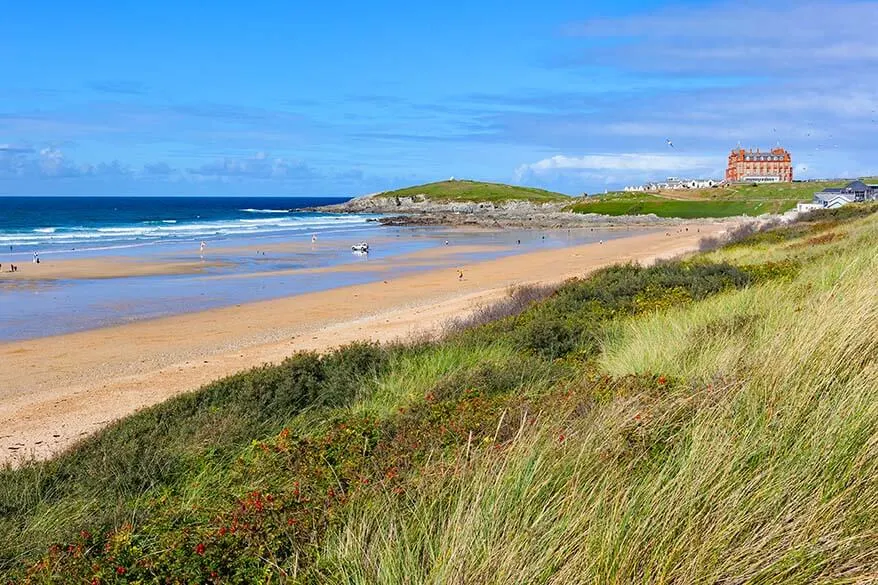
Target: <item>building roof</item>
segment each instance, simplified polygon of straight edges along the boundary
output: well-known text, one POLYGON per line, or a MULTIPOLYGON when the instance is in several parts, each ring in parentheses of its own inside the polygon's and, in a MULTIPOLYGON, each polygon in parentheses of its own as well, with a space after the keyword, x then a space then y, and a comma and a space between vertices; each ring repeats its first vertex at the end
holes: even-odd
POLYGON ((845 190, 858 191, 866 191, 870 187, 860 180, 857 180, 850 183, 844 187, 845 190))
POLYGON ((843 193, 836 190, 831 192, 827 191, 815 193, 814 197, 814 201, 822 201, 827 202, 832 201, 838 199, 843 199, 850 202, 852 198, 850 193, 843 193))

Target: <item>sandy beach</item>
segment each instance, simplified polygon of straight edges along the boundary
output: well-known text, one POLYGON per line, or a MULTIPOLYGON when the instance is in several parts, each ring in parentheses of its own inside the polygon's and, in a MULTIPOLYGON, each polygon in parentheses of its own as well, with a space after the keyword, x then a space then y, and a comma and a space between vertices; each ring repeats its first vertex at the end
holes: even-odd
MULTIPOLYGON (((232 373, 268 362, 277 362, 299 350, 324 350, 357 340, 386 341, 436 330, 446 321, 504 296, 511 284, 559 282, 617 262, 636 261, 645 263, 697 249, 699 238, 724 230, 724 224, 693 224, 668 233, 652 233, 592 244, 533 252, 463 265, 464 280, 458 280, 456 268, 445 267, 377 282, 80 332, 0 344, 0 459, 13 462, 24 457, 45 458, 123 416, 232 373)), ((70 277, 77 273, 74 264, 66 265, 70 277)), ((435 250, 425 254, 440 255, 447 252, 435 250)))

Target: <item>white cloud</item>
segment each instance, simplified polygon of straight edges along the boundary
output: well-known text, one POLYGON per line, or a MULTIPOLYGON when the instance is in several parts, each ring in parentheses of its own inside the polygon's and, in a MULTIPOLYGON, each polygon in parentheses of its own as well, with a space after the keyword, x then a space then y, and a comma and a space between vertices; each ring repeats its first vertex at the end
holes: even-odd
POLYGON ((715 157, 677 155, 653 153, 638 154, 629 153, 625 154, 593 154, 576 157, 574 156, 558 155, 518 167, 516 174, 519 179, 527 175, 539 175, 566 172, 598 171, 629 172, 633 174, 654 173, 660 172, 669 173, 704 170, 716 167, 721 161, 715 157))
POLYGON ((591 43, 580 63, 589 63, 596 55, 620 60, 637 69, 664 71, 686 71, 701 75, 733 72, 750 76, 769 76, 780 73, 812 76, 818 68, 822 74, 833 74, 838 69, 878 65, 878 48, 860 39, 871 39, 878 24, 878 12, 874 1, 848 0, 778 0, 771 2, 756 0, 728 0, 723 2, 703 2, 697 5, 673 6, 632 15, 608 18, 596 18, 566 27, 570 35, 589 39, 614 38, 626 41, 607 46, 601 43, 591 43))

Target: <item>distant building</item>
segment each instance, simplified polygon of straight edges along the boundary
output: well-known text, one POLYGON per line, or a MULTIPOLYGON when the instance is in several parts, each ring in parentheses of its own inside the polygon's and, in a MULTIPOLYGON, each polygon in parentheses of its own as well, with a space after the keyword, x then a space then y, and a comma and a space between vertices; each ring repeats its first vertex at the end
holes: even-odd
POLYGON ((728 158, 728 164, 725 177, 726 182, 751 182, 756 183, 793 182, 793 170, 790 152, 779 147, 768 152, 756 151, 739 148, 732 150, 728 158))
POLYGON ((718 186, 720 182, 713 179, 682 179, 675 177, 668 177, 666 181, 662 182, 651 182, 644 185, 634 186, 628 186, 624 188, 624 192, 640 192, 666 190, 699 189, 700 188, 712 188, 718 186))
POLYGON ((830 209, 840 207, 849 203, 874 201, 878 201, 878 184, 867 184, 862 181, 858 180, 850 183, 844 187, 840 188, 831 188, 815 193, 813 203, 821 208, 830 209))

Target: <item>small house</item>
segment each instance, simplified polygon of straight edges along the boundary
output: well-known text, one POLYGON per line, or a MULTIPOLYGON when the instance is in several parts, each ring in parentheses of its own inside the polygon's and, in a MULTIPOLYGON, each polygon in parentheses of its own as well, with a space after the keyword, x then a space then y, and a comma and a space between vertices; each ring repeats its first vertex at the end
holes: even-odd
POLYGON ((814 194, 813 203, 821 206, 819 207, 830 209, 840 207, 849 203, 874 201, 878 200, 878 185, 872 184, 867 184, 862 181, 856 180, 841 188, 828 188, 814 194))

